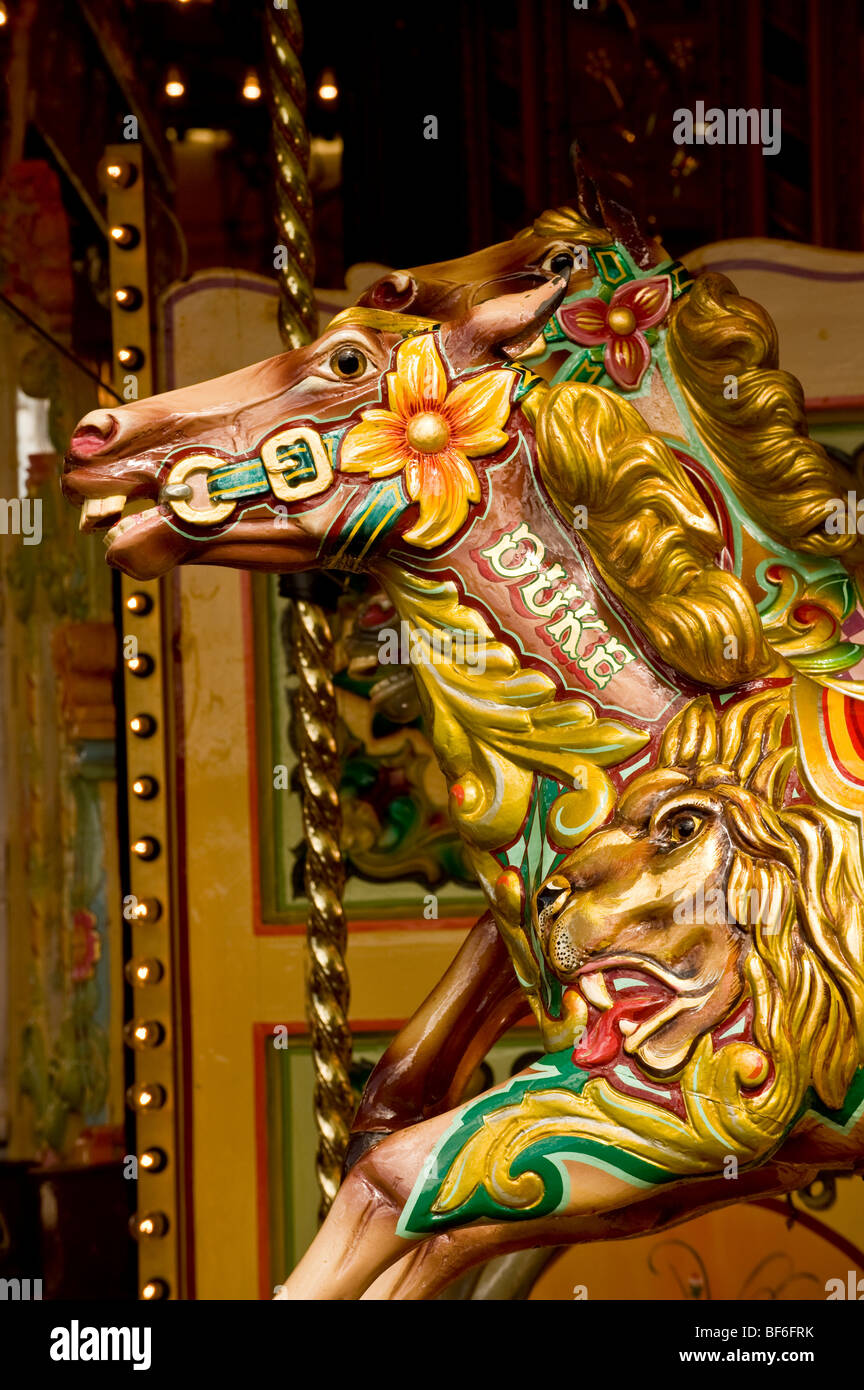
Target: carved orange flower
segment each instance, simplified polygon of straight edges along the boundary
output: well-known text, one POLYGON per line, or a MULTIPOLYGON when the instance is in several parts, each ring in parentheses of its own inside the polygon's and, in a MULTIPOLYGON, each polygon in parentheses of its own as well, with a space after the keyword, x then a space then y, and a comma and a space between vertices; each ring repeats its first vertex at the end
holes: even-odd
POLYGON ((478 374, 448 390, 446 375, 431 332, 406 339, 397 349, 396 370, 387 374, 388 407, 364 411, 360 422, 345 434, 339 464, 347 472, 366 472, 370 478, 381 478, 403 471, 408 497, 419 503, 420 513, 417 524, 405 533, 404 539, 425 548, 432 548, 452 537, 466 519, 469 502, 480 501, 480 485, 469 459, 495 453, 508 442, 503 426, 508 416, 514 375, 511 369, 494 369, 478 374))

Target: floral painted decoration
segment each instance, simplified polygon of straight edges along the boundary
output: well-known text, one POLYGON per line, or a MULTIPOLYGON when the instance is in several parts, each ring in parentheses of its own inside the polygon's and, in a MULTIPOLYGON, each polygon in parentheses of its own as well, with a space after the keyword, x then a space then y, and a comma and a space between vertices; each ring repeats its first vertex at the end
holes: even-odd
POLYGON ((616 289, 608 303, 600 298, 581 299, 561 308, 557 315, 561 327, 570 340, 583 346, 595 348, 605 345, 603 360, 606 372, 615 384, 627 390, 634 390, 640 385, 651 359, 651 350, 644 335, 645 331, 657 325, 666 315, 672 300, 672 283, 668 276, 658 276, 624 285, 616 289))
POLYGON ((79 984, 93 978, 96 965, 101 956, 101 942, 96 915, 86 909, 79 909, 73 914, 72 929, 72 953, 71 978, 73 982, 79 984))
POLYGON ((419 522, 403 534, 407 542, 429 549, 451 538, 466 520, 469 503, 480 501, 480 485, 470 459, 495 453, 508 442, 504 427, 510 411, 510 397, 515 377, 512 369, 493 369, 477 374, 450 389, 433 334, 426 333, 407 338, 397 349, 396 370, 387 374, 388 408, 377 407, 363 412, 361 421, 347 432, 341 447, 340 466, 345 472, 363 472, 376 479, 403 472, 408 497, 419 504, 419 522))

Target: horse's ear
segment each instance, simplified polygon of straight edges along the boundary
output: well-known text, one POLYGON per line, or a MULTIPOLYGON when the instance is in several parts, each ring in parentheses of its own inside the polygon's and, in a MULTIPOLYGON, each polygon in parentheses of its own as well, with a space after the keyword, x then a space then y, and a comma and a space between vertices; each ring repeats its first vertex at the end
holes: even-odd
POLYGON ((441 326, 441 340, 453 365, 461 368, 501 361, 501 357, 513 361, 532 344, 562 301, 567 291, 569 280, 557 275, 550 280, 523 293, 502 295, 476 305, 462 317, 441 326))
POLYGON ((577 190, 577 209, 584 219, 595 226, 602 227, 604 223, 602 202, 597 187, 586 166, 586 162, 577 142, 574 140, 571 150, 571 155, 577 190))
POLYGON ((357 302, 361 306, 396 312, 403 312, 415 302, 419 291, 419 287, 414 277, 404 271, 395 270, 377 280, 363 292, 357 302))

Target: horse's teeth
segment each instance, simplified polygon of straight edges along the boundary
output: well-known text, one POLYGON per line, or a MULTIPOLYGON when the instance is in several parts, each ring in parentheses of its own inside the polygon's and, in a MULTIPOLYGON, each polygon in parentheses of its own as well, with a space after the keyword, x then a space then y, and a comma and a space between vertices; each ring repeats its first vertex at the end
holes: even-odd
POLYGON ((137 523, 140 513, 124 517, 119 521, 109 530, 104 533, 103 540, 106 546, 110 546, 113 541, 137 523))
POLYGON ((97 523, 107 516, 122 515, 126 499, 125 495, 121 494, 100 498, 93 498, 85 500, 83 504, 79 524, 79 529, 86 531, 94 529, 97 523))
POLYGON ((580 989, 585 999, 601 1010, 606 1010, 612 1007, 613 1001, 611 997, 603 973, 598 971, 580 977, 580 989))

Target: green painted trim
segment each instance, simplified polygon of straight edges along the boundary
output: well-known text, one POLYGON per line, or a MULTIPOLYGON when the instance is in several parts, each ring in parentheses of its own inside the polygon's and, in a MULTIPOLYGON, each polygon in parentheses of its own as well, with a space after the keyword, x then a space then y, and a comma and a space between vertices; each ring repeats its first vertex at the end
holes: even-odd
POLYGON ((396 525, 410 501, 404 489, 400 475, 374 484, 362 495, 359 503, 341 529, 341 544, 334 551, 329 564, 336 569, 345 558, 356 560, 362 559, 371 546, 382 538, 396 525))
POLYGON ((528 1209, 514 1210, 499 1203, 480 1185, 455 1212, 436 1213, 432 1210, 444 1179, 468 1140, 482 1128, 488 1118, 504 1105, 552 1085, 578 1096, 590 1075, 573 1064, 569 1049, 545 1056, 525 1075, 515 1077, 506 1088, 487 1095, 463 1109, 436 1145, 406 1202, 397 1230, 407 1240, 483 1218, 495 1220, 529 1220, 565 1210, 570 1200, 569 1177, 564 1166, 565 1159, 573 1159, 617 1175, 635 1187, 648 1188, 674 1180, 678 1174, 598 1140, 572 1135, 552 1137, 535 1144, 518 1157, 510 1171, 514 1177, 534 1170, 546 1184, 543 1198, 528 1209))

